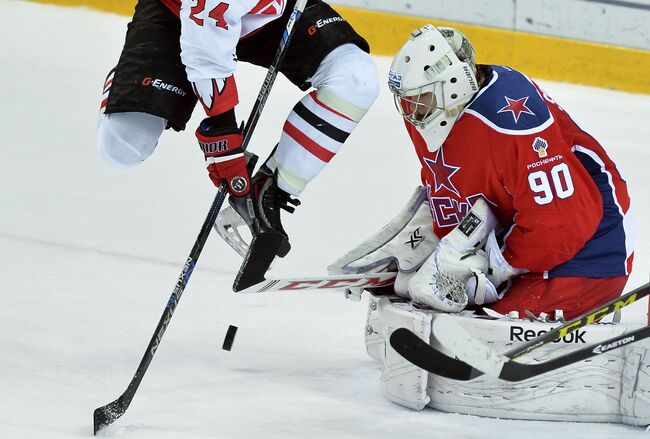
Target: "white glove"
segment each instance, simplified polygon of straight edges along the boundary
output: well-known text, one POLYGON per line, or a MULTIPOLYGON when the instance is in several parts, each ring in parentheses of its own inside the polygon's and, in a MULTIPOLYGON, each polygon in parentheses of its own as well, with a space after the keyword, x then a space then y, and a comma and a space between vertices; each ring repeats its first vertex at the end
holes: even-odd
POLYGON ((433 255, 409 282, 409 293, 414 301, 445 312, 460 312, 469 304, 484 304, 496 295, 496 290, 484 274, 489 272, 488 254, 481 248, 498 223, 485 200, 479 199, 457 227, 441 240, 433 255))

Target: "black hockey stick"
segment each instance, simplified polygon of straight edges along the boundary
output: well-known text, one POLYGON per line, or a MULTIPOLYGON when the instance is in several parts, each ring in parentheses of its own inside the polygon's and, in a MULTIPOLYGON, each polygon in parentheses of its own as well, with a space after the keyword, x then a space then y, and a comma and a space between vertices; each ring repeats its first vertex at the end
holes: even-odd
MULTIPOLYGON (((226 183, 222 182, 210 208, 210 209, 174 289, 165 307, 164 311, 134 376, 123 394, 114 401, 94 410, 93 417, 95 436, 98 431, 112 423, 123 415, 128 408, 152 360, 188 282, 193 270, 205 244, 226 196, 226 183)), ((255 127, 265 104, 277 74, 277 70, 283 59, 294 30, 294 26, 304 10, 307 0, 298 0, 292 12, 274 59, 270 66, 244 131, 244 137, 242 148, 246 148, 255 127)))
POLYGON ((603 341, 557 357, 550 360, 534 364, 524 364, 513 360, 507 356, 495 353, 492 349, 466 331, 456 318, 441 314, 434 322, 434 332, 441 342, 461 359, 488 375, 509 381, 521 381, 605 353, 644 339, 650 337, 650 327, 644 327, 603 341))
MULTIPOLYGON (((453 379, 466 381, 481 376, 483 372, 458 359, 447 356, 419 338, 416 334, 405 328, 398 328, 390 335, 390 344, 397 352, 410 362, 421 368, 437 375, 453 379)), ((544 345, 559 339, 576 330, 599 320, 606 315, 616 311, 650 294, 650 282, 570 321, 530 341, 517 346, 506 352, 502 356, 512 359, 518 358, 544 345)))

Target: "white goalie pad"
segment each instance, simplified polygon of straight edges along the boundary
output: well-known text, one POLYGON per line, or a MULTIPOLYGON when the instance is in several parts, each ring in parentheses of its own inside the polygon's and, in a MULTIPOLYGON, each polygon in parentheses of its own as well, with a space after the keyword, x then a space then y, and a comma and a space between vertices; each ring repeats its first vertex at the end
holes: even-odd
MULTIPOLYGON (((422 371, 397 354, 390 345, 389 337, 397 327, 406 327, 441 351, 454 356, 440 345, 433 334, 427 331, 440 312, 418 309, 407 303, 384 296, 370 296, 368 320, 366 330, 366 345, 369 354, 381 363, 383 369, 380 384, 386 397, 393 402, 414 409, 421 409, 426 405, 439 411, 513 419, 594 422, 620 422, 633 425, 650 425, 650 341, 644 340, 520 382, 510 382, 484 375, 469 381, 457 381, 422 371)), ((504 352, 517 344, 528 341, 559 324, 509 318, 495 319, 475 316, 466 311, 451 317, 462 320, 463 327, 474 336, 499 352, 504 352)), ((639 328, 640 324, 601 323, 586 326, 556 342, 548 344, 517 360, 526 363, 543 362, 555 357, 639 328)))
POLYGON ((328 272, 335 274, 351 274, 369 272, 376 272, 384 270, 393 262, 401 273, 411 273, 416 271, 432 253, 438 241, 433 232, 432 220, 430 210, 426 200, 426 192, 423 187, 418 187, 411 197, 406 205, 393 220, 374 235, 338 259, 328 267, 328 272))
POLYGON ((400 327, 406 327, 428 342, 431 331, 431 314, 426 311, 421 312, 415 311, 405 300, 394 297, 390 299, 386 297, 379 299, 374 296, 370 296, 366 329, 366 346, 368 354, 373 358, 381 362, 383 370, 380 379, 382 390, 387 399, 400 405, 417 410, 422 410, 430 401, 427 390, 428 373, 405 360, 387 344, 387 337, 396 329, 400 327), (387 312, 391 315, 391 319, 384 319, 387 312), (386 307, 390 307, 390 311, 386 311, 386 307))

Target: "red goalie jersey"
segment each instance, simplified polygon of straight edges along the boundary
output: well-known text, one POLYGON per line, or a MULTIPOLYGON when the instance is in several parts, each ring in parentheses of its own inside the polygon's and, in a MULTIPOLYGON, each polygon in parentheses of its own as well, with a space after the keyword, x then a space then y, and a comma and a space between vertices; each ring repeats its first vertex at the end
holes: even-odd
POLYGON ((482 197, 490 204, 504 229, 504 256, 513 267, 526 269, 545 278, 566 277, 608 278, 627 275, 631 270, 633 253, 630 202, 626 184, 616 166, 598 142, 575 123, 564 110, 523 74, 504 66, 491 66, 492 74, 487 83, 464 109, 441 148, 433 153, 428 150, 424 139, 413 125, 406 123, 422 165, 421 178, 428 191, 435 232, 441 238, 459 223, 477 198, 482 197))

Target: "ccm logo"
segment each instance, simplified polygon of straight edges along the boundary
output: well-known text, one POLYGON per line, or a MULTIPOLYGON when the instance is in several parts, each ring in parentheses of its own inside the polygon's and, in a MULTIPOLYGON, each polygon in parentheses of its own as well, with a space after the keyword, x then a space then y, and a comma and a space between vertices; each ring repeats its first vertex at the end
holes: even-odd
MULTIPOLYGON (((537 331, 531 330, 524 330, 524 328, 519 326, 510 326, 510 341, 529 341, 548 332, 544 330, 537 331)), ((553 341, 553 343, 563 342, 568 344, 575 343, 587 343, 583 338, 587 332, 578 330, 579 331, 572 332, 559 339, 553 341)))

